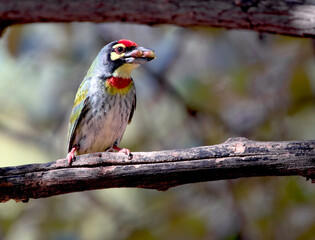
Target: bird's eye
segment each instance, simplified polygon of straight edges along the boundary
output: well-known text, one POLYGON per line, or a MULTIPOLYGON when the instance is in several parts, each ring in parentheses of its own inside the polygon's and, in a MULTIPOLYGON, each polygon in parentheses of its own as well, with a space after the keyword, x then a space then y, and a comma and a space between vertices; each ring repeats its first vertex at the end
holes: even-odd
POLYGON ((125 48, 121 46, 120 46, 116 48, 115 47, 115 52, 118 54, 123 54, 121 53, 125 52, 125 48))

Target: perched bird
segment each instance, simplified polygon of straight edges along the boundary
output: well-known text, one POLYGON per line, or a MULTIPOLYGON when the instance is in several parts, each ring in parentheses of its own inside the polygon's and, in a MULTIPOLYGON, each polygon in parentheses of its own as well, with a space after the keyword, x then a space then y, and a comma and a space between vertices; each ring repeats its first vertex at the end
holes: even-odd
POLYGON ((131 40, 123 39, 108 44, 101 50, 88 71, 79 88, 75 97, 74 104, 70 118, 68 134, 68 152, 67 157, 69 165, 75 156, 87 153, 115 150, 126 154, 130 156, 130 149, 120 148, 119 144, 125 131, 127 124, 131 122, 136 106, 136 92, 134 83, 130 75, 132 70, 141 64, 148 62, 156 57, 154 51, 139 46, 131 40))

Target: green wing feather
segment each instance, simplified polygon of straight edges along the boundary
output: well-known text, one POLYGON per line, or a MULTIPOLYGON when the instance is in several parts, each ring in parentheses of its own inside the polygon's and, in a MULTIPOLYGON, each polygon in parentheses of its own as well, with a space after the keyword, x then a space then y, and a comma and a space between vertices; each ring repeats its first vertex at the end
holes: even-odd
POLYGON ((90 79, 84 79, 79 88, 74 101, 74 105, 70 116, 69 128, 68 133, 68 153, 72 148, 73 143, 75 136, 75 132, 78 125, 81 120, 83 115, 87 110, 89 105, 89 101, 88 92, 90 84, 90 79))

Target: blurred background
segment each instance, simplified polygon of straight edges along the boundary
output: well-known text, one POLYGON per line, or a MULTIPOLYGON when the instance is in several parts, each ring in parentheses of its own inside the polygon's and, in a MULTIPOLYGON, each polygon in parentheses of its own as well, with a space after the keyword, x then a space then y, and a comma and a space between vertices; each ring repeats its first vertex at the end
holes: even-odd
MULTIPOLYGON (((140 45, 154 49, 158 58, 136 70, 132 73, 137 89, 138 104, 132 123, 128 126, 121 145, 135 151, 148 151, 218 144, 231 137, 242 136, 254 140, 306 140, 315 138, 315 73, 314 44, 311 40, 264 34, 254 32, 208 28, 182 28, 171 26, 152 27, 129 24, 97 24, 87 23, 53 24, 45 23, 14 26, 9 28, 0 39, 0 137, 1 167, 53 161, 66 156, 66 140, 68 120, 76 91, 98 51, 109 42, 123 38, 131 39, 140 45)), ((301 177, 261 177, 255 178, 188 184, 162 192, 140 189, 110 189, 76 193, 19 203, 12 201, 0 204, 0 239, 10 240, 21 239, 26 240, 49 239, 53 240, 110 239, 150 240, 163 239, 212 239, 216 240, 257 239, 315 239, 315 185, 301 177)))

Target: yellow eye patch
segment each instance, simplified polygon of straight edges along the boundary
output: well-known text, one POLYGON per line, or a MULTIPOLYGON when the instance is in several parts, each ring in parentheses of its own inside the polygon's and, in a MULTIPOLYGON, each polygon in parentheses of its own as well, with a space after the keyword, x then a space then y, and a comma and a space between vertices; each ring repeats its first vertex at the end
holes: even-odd
POLYGON ((120 47, 126 48, 124 44, 119 43, 119 44, 114 45, 112 48, 114 49, 120 47))
POLYGON ((117 44, 112 47, 114 50, 115 48, 115 51, 111 52, 111 53, 110 57, 112 61, 114 61, 124 56, 125 54, 123 51, 120 55, 118 52, 117 50, 116 52, 116 49, 121 48, 123 48, 124 51, 126 47, 124 46, 126 45, 119 43, 121 44, 117 44))
POLYGON ((111 60, 114 61, 124 56, 125 54, 124 53, 120 54, 120 55, 115 52, 112 52, 110 56, 111 60))

